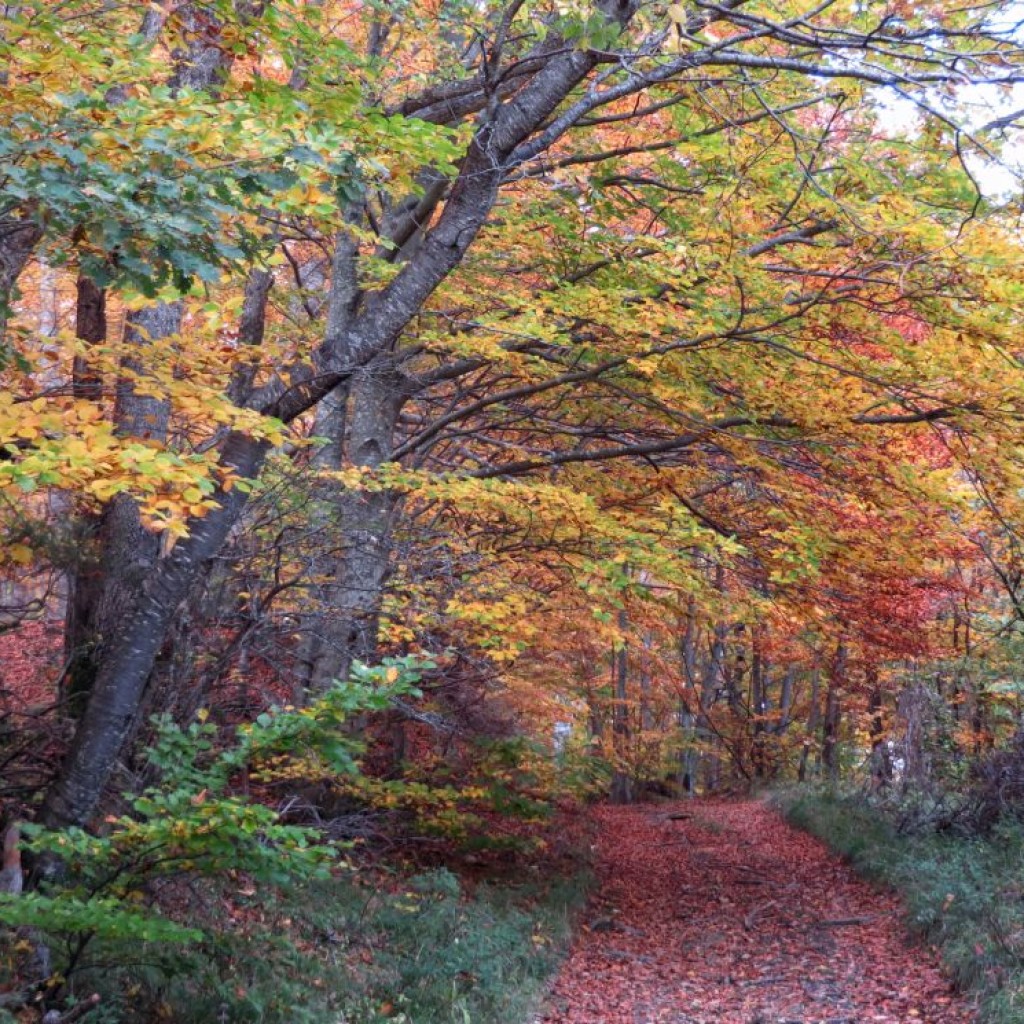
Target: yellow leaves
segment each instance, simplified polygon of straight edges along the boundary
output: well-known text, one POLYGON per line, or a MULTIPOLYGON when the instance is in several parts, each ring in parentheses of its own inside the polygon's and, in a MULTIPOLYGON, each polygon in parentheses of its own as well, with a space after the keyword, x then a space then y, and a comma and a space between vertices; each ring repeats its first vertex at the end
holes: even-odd
POLYGON ((31 547, 21 543, 8 546, 6 552, 9 559, 19 565, 28 565, 32 563, 34 557, 31 547))
POLYGON ((85 490, 100 502, 105 502, 109 500, 123 489, 123 485, 116 480, 104 479, 100 479, 89 482, 85 487, 85 490))
POLYGON ((632 369, 642 377, 650 379, 657 373, 659 359, 649 357, 647 358, 629 358, 627 362, 632 369))
POLYGON ((13 430, 12 436, 18 439, 33 440, 40 436, 40 422, 38 418, 30 415, 21 420, 13 430))

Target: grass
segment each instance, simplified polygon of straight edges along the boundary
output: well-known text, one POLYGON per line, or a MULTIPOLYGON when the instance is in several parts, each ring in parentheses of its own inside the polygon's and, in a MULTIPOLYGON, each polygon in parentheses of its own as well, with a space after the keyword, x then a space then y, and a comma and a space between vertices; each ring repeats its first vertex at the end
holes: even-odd
POLYGON ((1024 825, 1007 822, 985 838, 930 833, 904 834, 859 798, 827 791, 789 791, 776 798, 790 822, 825 841, 831 848, 845 857, 862 876, 895 889, 904 899, 908 926, 926 940, 938 947, 957 987, 978 999, 981 1024, 1017 1024, 1024 1019, 1024 825))
POLYGON ((590 876, 582 866, 578 872, 544 877, 528 868, 517 878, 500 877, 469 885, 444 867, 408 877, 379 874, 329 877, 288 892, 238 894, 238 886, 225 886, 213 901, 215 913, 230 910, 236 926, 189 949, 95 949, 97 968, 77 973, 73 987, 82 996, 97 990, 104 996, 100 1007, 84 1017, 85 1024, 138 1024, 164 1020, 182 1024, 384 1024, 525 1024, 536 1011, 567 949, 574 920, 585 902, 590 876))

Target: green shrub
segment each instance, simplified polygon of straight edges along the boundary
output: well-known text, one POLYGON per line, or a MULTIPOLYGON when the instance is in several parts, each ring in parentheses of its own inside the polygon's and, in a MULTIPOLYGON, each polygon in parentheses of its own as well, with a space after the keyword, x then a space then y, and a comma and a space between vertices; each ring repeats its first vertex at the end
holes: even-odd
MULTIPOLYGON (((102 1004, 83 1018, 89 1024, 244 1022, 248 1024, 468 1024, 513 1024, 528 1018, 568 942, 571 916, 582 901, 585 876, 526 884, 478 884, 468 893, 456 875, 442 869, 381 885, 377 875, 372 885, 338 863, 337 848, 317 842, 317 832, 280 823, 274 810, 238 793, 239 778, 273 781, 319 773, 357 778, 360 745, 342 725, 355 714, 386 708, 395 692, 410 693, 419 665, 406 658, 374 669, 358 668, 354 682, 338 686, 312 707, 263 715, 226 742, 204 718, 183 729, 162 720, 148 758, 159 771, 160 783, 128 799, 128 813, 108 818, 101 836, 77 828, 53 832, 27 827, 32 850, 58 856, 65 867, 59 886, 0 901, 0 923, 46 941, 52 951, 54 972, 46 1001, 64 1007, 95 991, 102 994, 102 1004)), ((493 757, 509 759, 516 787, 531 784, 519 758, 501 749, 493 757)))
POLYGON ((141 1024, 163 1019, 180 1024, 206 1024, 220 1020, 258 1024, 516 1024, 530 1020, 567 945, 574 915, 583 903, 587 874, 535 883, 478 885, 470 895, 452 872, 440 869, 383 885, 350 874, 317 878, 303 887, 260 892, 250 905, 267 918, 259 928, 210 936, 195 946, 177 950, 157 968, 136 963, 118 968, 115 978, 98 967, 81 972, 82 981, 105 992, 104 1006, 109 1024, 141 1024))
MULTIPOLYGON (((108 975, 122 965, 146 964, 168 978, 197 967, 172 946, 188 944, 217 960, 217 935, 233 927, 222 915, 208 911, 215 886, 240 877, 253 892, 325 877, 339 854, 335 845, 322 843, 316 830, 281 823, 275 810, 233 790, 233 782, 243 771, 256 778, 288 777, 312 771, 357 774, 360 745, 341 727, 355 714, 387 708, 394 695, 410 693, 420 665, 402 658, 373 669, 358 666, 351 682, 339 683, 310 707, 261 715, 255 722, 239 727, 231 742, 223 742, 205 715, 183 730, 168 719, 157 721, 157 737, 147 756, 159 774, 160 783, 127 798, 129 811, 106 819, 102 835, 75 828, 51 831, 28 823, 22 829, 31 852, 59 865, 55 880, 23 895, 0 894, 0 926, 31 931, 33 943, 53 951, 53 976, 47 990, 55 1003, 74 996, 79 975, 87 975, 101 962, 108 975), (180 897, 187 886, 188 908, 180 897)), ((17 962, 0 969, 16 974, 17 962)))

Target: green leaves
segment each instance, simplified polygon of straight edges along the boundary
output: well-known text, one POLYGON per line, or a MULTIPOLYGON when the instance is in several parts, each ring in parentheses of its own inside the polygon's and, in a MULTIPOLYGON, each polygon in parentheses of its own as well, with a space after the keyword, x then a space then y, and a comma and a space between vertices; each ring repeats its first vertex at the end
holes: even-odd
POLYGON ((300 710, 273 710, 238 731, 233 744, 218 739, 218 730, 202 712, 199 720, 182 729, 166 717, 157 720, 157 736, 147 757, 161 775, 159 783, 128 799, 130 812, 106 819, 104 834, 94 835, 77 827, 52 832, 30 823, 22 828, 30 850, 58 858, 66 867, 60 887, 17 898, 0 898, 0 922, 11 927, 29 926, 51 934, 126 943, 137 941, 168 943, 198 941, 203 933, 167 919, 153 904, 149 882, 178 874, 214 878, 228 872, 243 872, 257 884, 276 885, 323 876, 337 860, 337 848, 311 829, 281 823, 276 809, 232 791, 232 780, 245 769, 257 777, 288 777, 309 767, 350 775, 358 774, 359 743, 344 734, 341 727, 351 715, 386 708, 394 697, 416 693, 413 684, 428 663, 407 657, 372 667, 357 665, 351 681, 336 684, 320 701, 300 710))
MULTIPOLYGON (((53 263, 74 262, 101 287, 120 287, 152 298, 168 285, 183 294, 247 263, 266 259, 278 240, 273 215, 332 221, 369 186, 406 188, 424 162, 450 170, 458 149, 449 130, 362 110, 363 86, 354 74, 341 84, 311 76, 300 97, 293 87, 264 76, 219 78, 215 94, 147 82, 167 81, 168 70, 148 39, 125 32, 127 15, 72 2, 55 11, 44 5, 25 5, 0 51, 11 69, 5 109, 0 116, 0 212, 30 214, 46 231, 47 258, 53 263), (111 60, 110 34, 123 37, 118 59, 111 60), (78 18, 69 18, 68 8, 83 8, 78 18)), ((307 12, 295 8, 279 23, 278 13, 261 20, 261 48, 290 53, 307 12)), ((252 20, 226 4, 219 30, 233 52, 252 31, 252 20)), ((348 47, 321 38, 318 58, 336 57, 335 73, 355 59, 348 47)), ((164 31, 176 31, 173 17, 164 31)))
POLYGON ((86 934, 102 940, 135 941, 165 943, 189 943, 203 939, 202 931, 181 925, 151 912, 145 912, 112 897, 81 897, 64 890, 53 897, 36 892, 13 895, 0 893, 0 923, 12 928, 27 927, 53 934, 86 934))

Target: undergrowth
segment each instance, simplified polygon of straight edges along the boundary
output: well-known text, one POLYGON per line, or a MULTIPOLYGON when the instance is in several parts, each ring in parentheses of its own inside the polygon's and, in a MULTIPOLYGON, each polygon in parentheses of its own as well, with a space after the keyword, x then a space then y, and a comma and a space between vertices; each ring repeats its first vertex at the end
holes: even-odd
POLYGON ((1024 824, 1005 821, 984 838, 930 832, 904 833, 859 797, 824 791, 793 791, 776 797, 790 822, 821 839, 850 862, 862 876, 891 887, 903 896, 910 928, 938 948, 958 988, 974 995, 979 1004, 981 1024, 1017 1024, 1024 1019, 1024 824))
POLYGON ((410 693, 423 665, 407 657, 359 669, 306 708, 273 710, 223 736, 204 713, 186 728, 161 719, 147 756, 158 782, 123 799, 124 814, 107 816, 95 831, 21 825, 20 844, 55 869, 31 891, 0 894, 0 1024, 14 1019, 13 1012, 72 1011, 96 992, 100 1003, 77 1018, 85 1024, 376 1024, 514 1024, 527 1018, 568 940, 571 916, 583 901, 587 875, 578 864, 583 846, 570 827, 555 831, 538 782, 516 749, 491 751, 490 780, 507 813, 518 798, 519 830, 507 825, 489 844, 473 831, 487 823, 444 787, 411 784, 401 798, 449 827, 428 846, 432 855, 488 872, 489 883, 465 881, 443 867, 413 875, 343 861, 353 843, 326 842, 314 828, 283 823, 277 810, 254 793, 276 781, 361 780, 361 746, 344 727, 352 716, 386 709, 395 696, 410 693), (472 861, 464 852, 469 839, 477 840, 472 861))
POLYGON ((297 889, 273 892, 226 886, 211 895, 211 913, 230 914, 236 926, 189 947, 173 949, 140 943, 132 959, 119 950, 117 963, 104 962, 102 947, 95 950, 94 968, 78 971, 73 984, 80 997, 97 990, 103 998, 98 1008, 83 1018, 91 1024, 138 1024, 164 1020, 182 1024, 383 1024, 518 1024, 526 1021, 537 1007, 567 947, 574 917, 585 900, 588 875, 583 873, 526 882, 500 880, 469 886, 443 867, 404 879, 333 876, 313 880, 297 889))

